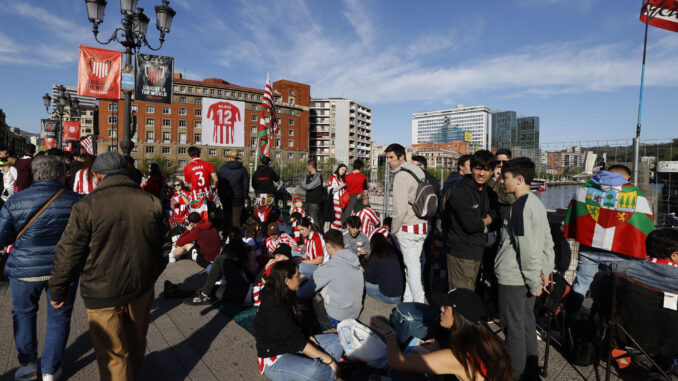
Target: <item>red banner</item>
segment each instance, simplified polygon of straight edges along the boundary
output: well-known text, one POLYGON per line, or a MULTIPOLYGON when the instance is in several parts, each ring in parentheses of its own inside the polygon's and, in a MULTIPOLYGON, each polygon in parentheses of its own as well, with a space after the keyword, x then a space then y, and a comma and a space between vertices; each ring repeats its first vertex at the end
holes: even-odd
POLYGON ((122 56, 122 52, 91 47, 80 45, 79 61, 78 68, 78 87, 77 94, 81 96, 88 96, 98 98, 115 99, 119 99, 120 95, 120 84, 121 78, 122 56))
POLYGON ((56 146, 56 139, 54 138, 44 138, 44 146, 51 148, 55 148, 56 146))
POLYGON ((644 0, 641 10, 640 21, 644 23, 646 22, 647 15, 649 14, 649 19, 648 24, 652 26, 676 32, 678 32, 678 0, 644 0))
POLYGON ((63 135, 63 141, 75 140, 78 141, 80 140, 81 123, 77 121, 64 121, 63 135))

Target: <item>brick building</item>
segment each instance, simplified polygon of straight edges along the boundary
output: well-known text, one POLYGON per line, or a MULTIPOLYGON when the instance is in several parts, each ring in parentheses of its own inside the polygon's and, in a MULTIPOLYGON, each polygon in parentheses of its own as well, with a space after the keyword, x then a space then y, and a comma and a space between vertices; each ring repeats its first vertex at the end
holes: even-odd
MULTIPOLYGON (((261 113, 263 90, 238 86, 217 78, 210 78, 200 81, 184 79, 180 73, 175 73, 172 103, 167 104, 137 101, 132 100, 132 114, 137 120, 136 132, 132 139, 135 145, 132 155, 135 159, 150 158, 160 155, 165 157, 169 165, 174 164, 181 168, 189 162, 190 158, 187 153, 187 148, 193 144, 202 148, 202 155, 204 159, 217 156, 222 160, 230 150, 237 150, 244 163, 253 162, 257 143, 257 130, 261 113), (245 102, 245 147, 206 146, 202 144, 202 98, 214 98, 245 102)), ((273 82, 275 100, 280 132, 275 138, 271 155, 272 160, 280 164, 284 162, 307 160, 309 121, 310 85, 284 80, 273 82)), ((124 100, 99 100, 99 124, 98 153, 116 149, 123 136, 124 110, 124 100)))
POLYGON ((448 168, 452 169, 456 168, 456 162, 461 155, 471 153, 473 143, 456 140, 448 143, 420 143, 412 145, 412 154, 426 157, 428 168, 448 168))

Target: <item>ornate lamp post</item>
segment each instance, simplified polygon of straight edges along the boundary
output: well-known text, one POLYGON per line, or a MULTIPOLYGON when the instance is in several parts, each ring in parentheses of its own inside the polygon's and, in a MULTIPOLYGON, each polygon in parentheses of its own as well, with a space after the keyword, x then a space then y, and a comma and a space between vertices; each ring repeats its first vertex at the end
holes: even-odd
MULTIPOLYGON (((159 40, 160 44, 157 48, 153 48, 146 39, 146 31, 150 20, 143 12, 143 8, 137 8, 137 0, 120 0, 120 7, 122 16, 121 27, 116 28, 108 40, 102 42, 98 38, 98 26, 103 22, 106 0, 85 0, 89 20, 93 26, 93 33, 96 41, 104 45, 108 44, 113 41, 119 42, 125 49, 125 68, 131 69, 131 53, 138 53, 141 47, 145 46, 154 51, 159 50, 165 41, 165 34, 169 33, 172 21, 176 13, 169 5, 169 0, 162 0, 162 5, 155 6, 156 18, 156 26, 160 33, 159 40)), ((124 91, 124 124, 123 139, 120 145, 125 156, 129 156, 135 144, 131 140, 131 92, 124 91)))
MULTIPOLYGON (((70 95, 66 93, 66 88, 62 85, 57 86, 57 97, 54 101, 53 111, 59 121, 57 131, 55 131, 57 148, 62 150, 62 136, 64 115, 71 118, 80 116, 79 101, 77 98, 72 99, 70 95)), ((52 99, 47 92, 42 98, 47 112, 49 113, 49 108, 52 99)))

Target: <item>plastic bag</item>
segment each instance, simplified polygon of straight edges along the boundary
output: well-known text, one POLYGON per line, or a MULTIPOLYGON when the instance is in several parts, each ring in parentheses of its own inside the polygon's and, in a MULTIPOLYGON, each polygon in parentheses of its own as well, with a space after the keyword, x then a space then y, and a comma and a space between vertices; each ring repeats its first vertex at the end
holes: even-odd
POLYGON ((387 367, 387 358, 386 345, 382 339, 369 329, 370 328, 354 319, 347 319, 342 321, 338 324, 337 329, 342 347, 347 358, 366 362, 371 367, 383 369, 387 367))

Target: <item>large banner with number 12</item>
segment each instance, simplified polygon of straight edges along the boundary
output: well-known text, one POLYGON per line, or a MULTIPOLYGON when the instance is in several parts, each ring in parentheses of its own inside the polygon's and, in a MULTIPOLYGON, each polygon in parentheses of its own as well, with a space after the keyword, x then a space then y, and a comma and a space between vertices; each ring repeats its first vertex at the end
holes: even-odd
POLYGON ((221 99, 207 98, 203 98, 202 103, 202 120, 203 144, 207 145, 237 147, 244 147, 245 127, 245 102, 240 102, 221 99))

